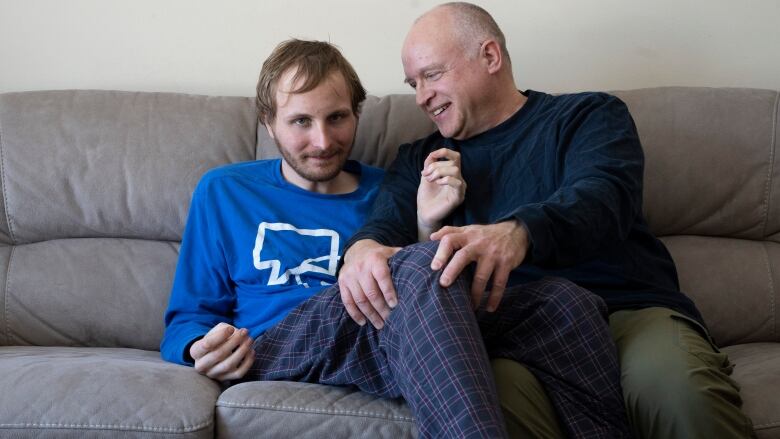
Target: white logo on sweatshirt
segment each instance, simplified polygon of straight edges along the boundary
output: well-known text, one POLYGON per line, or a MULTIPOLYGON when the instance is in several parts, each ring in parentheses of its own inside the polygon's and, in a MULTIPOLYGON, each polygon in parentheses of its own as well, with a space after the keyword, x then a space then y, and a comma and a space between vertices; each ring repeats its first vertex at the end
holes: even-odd
MULTIPOLYGON (((282 285, 287 283, 290 276, 294 276, 297 284, 308 287, 309 285, 301 281, 301 275, 308 272, 320 273, 335 276, 339 257, 338 253, 339 247, 339 235, 334 230, 326 229, 299 229, 290 224, 284 223, 269 223, 263 222, 259 224, 253 255, 254 267, 259 270, 271 269, 268 285, 282 285), (316 255, 311 258, 304 259, 299 265, 282 271, 282 263, 279 259, 261 260, 261 252, 264 245, 273 234, 268 232, 281 232, 283 231, 293 232, 303 236, 322 237, 330 237, 329 253, 325 255, 316 255), (325 268, 314 263, 326 261, 325 268)), ((320 281, 321 285, 329 285, 329 283, 320 281)), ((316 246, 312 246, 314 252, 316 246)))

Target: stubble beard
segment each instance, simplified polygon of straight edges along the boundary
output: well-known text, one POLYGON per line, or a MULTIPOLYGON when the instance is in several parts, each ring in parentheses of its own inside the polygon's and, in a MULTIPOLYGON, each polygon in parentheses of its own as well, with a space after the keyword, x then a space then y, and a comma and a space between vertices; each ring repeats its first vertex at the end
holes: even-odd
POLYGON ((326 168, 322 168, 311 166, 307 166, 305 162, 306 158, 299 158, 294 156, 275 139, 274 140, 277 147, 284 160, 298 175, 307 180, 313 182, 326 182, 335 178, 340 174, 349 155, 349 151, 344 152, 343 149, 336 153, 341 155, 340 156, 334 166, 326 168))

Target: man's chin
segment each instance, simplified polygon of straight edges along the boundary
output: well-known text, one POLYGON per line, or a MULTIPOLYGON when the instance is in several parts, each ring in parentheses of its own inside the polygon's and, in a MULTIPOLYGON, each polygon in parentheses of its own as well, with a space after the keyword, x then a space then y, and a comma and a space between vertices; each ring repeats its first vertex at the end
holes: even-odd
POLYGON ((327 182, 337 177, 343 168, 343 163, 340 164, 320 167, 321 166, 313 166, 297 171, 306 179, 313 182, 327 182))

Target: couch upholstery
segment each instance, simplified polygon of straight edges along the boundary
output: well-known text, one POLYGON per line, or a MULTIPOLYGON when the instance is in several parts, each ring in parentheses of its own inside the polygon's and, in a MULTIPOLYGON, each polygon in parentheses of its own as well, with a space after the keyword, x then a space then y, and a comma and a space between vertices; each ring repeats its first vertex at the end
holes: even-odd
MULTIPOLYGON (((380 400, 356 391, 309 384, 274 382, 244 383, 225 390, 190 368, 162 362, 157 351, 163 328, 162 322, 192 189, 205 170, 226 163, 278 156, 274 145, 262 126, 258 129, 252 98, 84 90, 10 93, 0 95, 0 268, 0 373, 0 437, 387 437, 416 437, 413 419, 403 401, 380 400)), ((747 89, 659 88, 615 92, 629 105, 646 151, 645 211, 652 230, 663 239, 677 263, 682 289, 696 300, 716 339, 736 364, 733 377, 741 384, 744 406, 760 438, 780 438, 780 342, 777 307, 780 264, 780 166, 777 162, 778 91, 747 89)), ((434 127, 416 108, 411 94, 368 98, 360 122, 353 158, 381 166, 389 165, 399 144, 426 135, 434 127)))

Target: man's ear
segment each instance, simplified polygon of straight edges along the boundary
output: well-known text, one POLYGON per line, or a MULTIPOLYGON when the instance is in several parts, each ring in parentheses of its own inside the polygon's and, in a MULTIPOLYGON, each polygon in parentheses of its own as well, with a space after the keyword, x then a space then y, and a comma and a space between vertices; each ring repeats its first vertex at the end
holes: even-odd
POLYGON ((499 45, 494 39, 489 39, 482 43, 480 51, 480 55, 489 73, 492 74, 498 72, 503 64, 503 55, 499 45))

